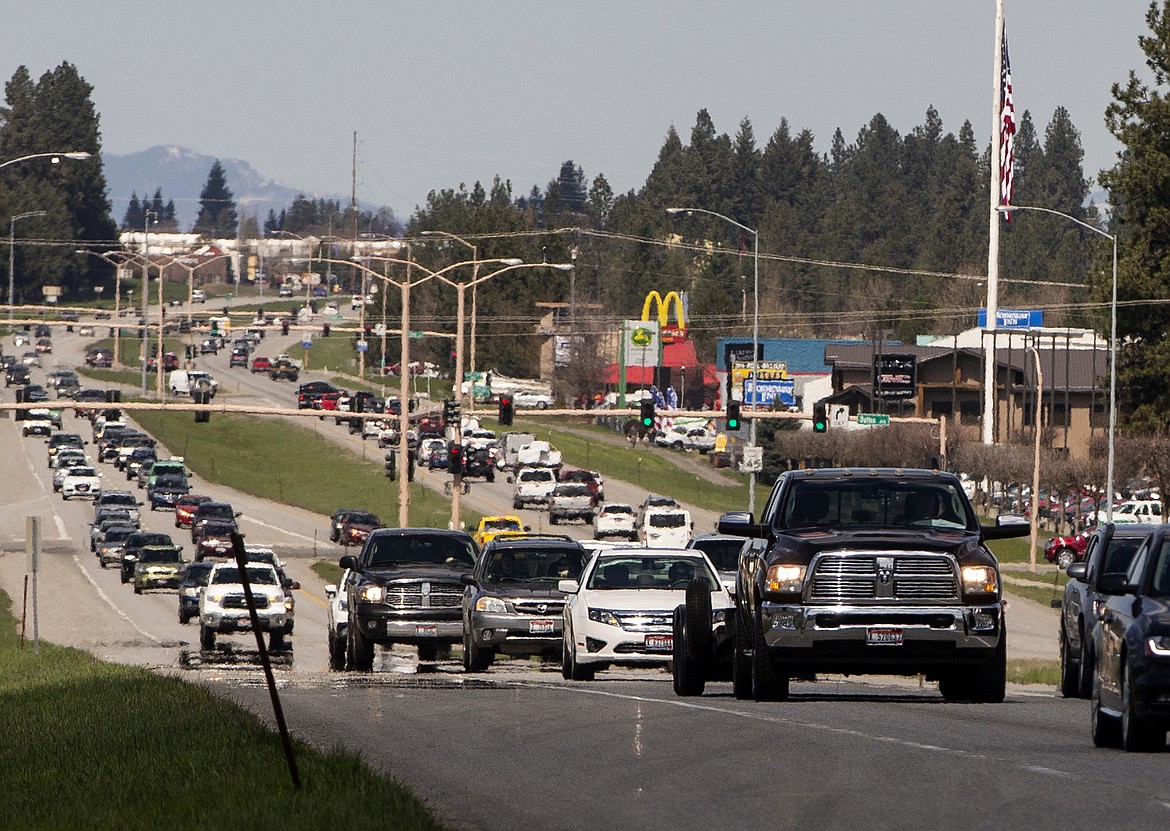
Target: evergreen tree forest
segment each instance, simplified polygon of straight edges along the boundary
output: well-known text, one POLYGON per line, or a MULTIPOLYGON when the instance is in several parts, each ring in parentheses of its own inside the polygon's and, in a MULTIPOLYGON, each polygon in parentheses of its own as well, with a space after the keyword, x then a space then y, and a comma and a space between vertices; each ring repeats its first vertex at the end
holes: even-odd
POLYGON ((236 235, 239 218, 232 191, 228 188, 222 166, 217 159, 210 170, 207 181, 200 194, 200 208, 192 232, 208 238, 228 238, 236 235))
MULTIPOLYGON (((35 158, 6 165, 0 172, 0 218, 6 234, 13 232, 18 243, 13 247, 15 302, 20 303, 43 303, 42 285, 59 285, 64 289, 63 301, 92 296, 93 285, 112 281, 112 268, 96 257, 75 253, 80 248, 108 247, 116 234, 102 168, 99 118, 91 99, 92 88, 72 64, 63 63, 34 81, 26 67, 19 67, 5 86, 5 104, 0 109, 0 163, 40 153, 88 152, 89 159, 35 158), (13 224, 12 217, 44 211, 44 215, 28 216, 13 224)), ((7 283, 9 258, 7 249, 0 259, 0 271, 7 283)))

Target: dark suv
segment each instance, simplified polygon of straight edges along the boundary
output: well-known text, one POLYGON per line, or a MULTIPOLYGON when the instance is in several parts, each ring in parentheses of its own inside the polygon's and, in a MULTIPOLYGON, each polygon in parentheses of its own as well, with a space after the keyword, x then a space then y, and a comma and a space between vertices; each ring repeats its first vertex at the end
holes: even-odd
POLYGON ((324 381, 310 381, 299 385, 298 390, 298 409, 318 409, 318 403, 321 397, 326 394, 340 392, 340 390, 328 382, 324 381))
POLYGON ((478 551, 472 537, 465 532, 425 528, 376 529, 367 539, 359 555, 340 557, 341 569, 350 569, 355 573, 347 590, 348 622, 346 648, 349 668, 359 671, 372 671, 375 644, 387 645, 397 643, 418 645, 420 661, 437 660, 441 649, 462 641, 461 603, 463 595, 462 576, 476 565, 478 551))
POLYGON ((208 501, 199 505, 192 518, 191 527, 191 539, 193 543, 197 543, 203 527, 208 521, 222 521, 234 524, 236 518, 240 516, 240 512, 235 512, 229 503, 208 501))
POLYGON ((567 537, 528 536, 493 540, 486 545, 473 572, 462 577, 465 588, 463 600, 463 666, 467 672, 481 672, 489 667, 497 653, 513 655, 538 655, 559 658, 562 646, 564 596, 557 588, 561 579, 578 580, 588 555, 579 543, 567 537))

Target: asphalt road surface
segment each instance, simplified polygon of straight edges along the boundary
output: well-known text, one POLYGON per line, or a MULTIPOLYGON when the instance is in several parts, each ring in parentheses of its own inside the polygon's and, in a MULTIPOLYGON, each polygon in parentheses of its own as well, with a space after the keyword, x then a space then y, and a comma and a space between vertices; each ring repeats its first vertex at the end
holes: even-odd
MULTIPOLYGON (((500 660, 487 674, 465 675, 454 659, 421 664, 412 650, 380 651, 372 673, 332 673, 327 670, 323 584, 309 568, 314 556, 333 560, 342 550, 327 542, 326 518, 197 481, 196 489, 233 502, 249 541, 273 544, 299 582, 293 650, 276 668, 288 723, 295 734, 322 747, 344 746, 414 788, 451 827, 485 829, 547 828, 690 829, 762 827, 988 829, 1163 828, 1170 819, 1170 779, 1166 754, 1125 754, 1091 747, 1087 701, 1063 700, 1050 688, 1012 687, 1004 705, 944 704, 934 685, 910 679, 823 679, 793 684, 793 699, 781 705, 734 701, 729 684, 713 683, 701 699, 677 699, 665 671, 613 669, 589 683, 564 682, 557 666, 522 660, 500 660)), ((113 569, 102 570, 88 548, 89 502, 64 502, 51 491, 42 439, 20 437, 18 422, 0 418, 0 583, 21 615, 27 569, 24 541, 25 516, 40 515, 44 524, 37 618, 40 638, 85 649, 103 658, 156 668, 209 686, 270 718, 251 635, 221 637, 216 651, 199 652, 196 624, 179 625, 174 592, 132 593, 113 569)), ((1054 654, 1054 613, 1016 600, 1008 607, 1012 649, 1054 654)), ((291 386, 226 368, 226 354, 222 370, 210 361, 225 393, 243 399, 287 404, 291 386)), ((472 485, 473 510, 510 512, 510 489, 500 480, 493 486, 472 485)), ((190 553, 189 537, 174 528, 171 513, 143 511, 145 526, 172 532, 190 553)), ((610 499, 641 501, 633 486, 609 482, 610 499)), ((66 415, 66 427, 88 436, 88 423, 66 415)), ((418 480, 441 488, 442 478, 425 473, 418 480)), ((339 441, 361 444, 327 422, 339 441)), ((103 473, 125 483, 110 465, 101 465, 103 473)))

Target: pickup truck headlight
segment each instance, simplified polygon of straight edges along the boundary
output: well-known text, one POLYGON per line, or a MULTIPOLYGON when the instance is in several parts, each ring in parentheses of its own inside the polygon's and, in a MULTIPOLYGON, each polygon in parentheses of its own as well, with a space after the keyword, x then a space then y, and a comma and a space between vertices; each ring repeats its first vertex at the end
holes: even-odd
POLYGON ((617 617, 612 611, 601 609, 591 609, 588 610, 588 616, 590 620, 621 629, 621 624, 617 617))
POLYGON ((507 607, 504 601, 495 597, 484 596, 477 599, 475 605, 475 610, 479 612, 492 613, 507 613, 507 607))
POLYGON ((992 566, 964 566, 961 571, 962 585, 964 593, 971 594, 995 594, 998 590, 998 574, 992 566))
POLYGON ((1148 655, 1159 657, 1170 657, 1170 635, 1150 636, 1146 641, 1146 650, 1148 655))
POLYGON ((385 597, 384 587, 377 585, 370 585, 360 588, 357 594, 359 601, 370 603, 381 603, 385 597))
POLYGON ((802 589, 807 567, 803 565, 776 564, 769 567, 766 574, 766 581, 765 590, 769 592, 786 593, 799 593, 802 589))
POLYGON ((215 603, 219 603, 223 600, 224 594, 220 591, 207 591, 205 594, 205 598, 207 602, 215 603))

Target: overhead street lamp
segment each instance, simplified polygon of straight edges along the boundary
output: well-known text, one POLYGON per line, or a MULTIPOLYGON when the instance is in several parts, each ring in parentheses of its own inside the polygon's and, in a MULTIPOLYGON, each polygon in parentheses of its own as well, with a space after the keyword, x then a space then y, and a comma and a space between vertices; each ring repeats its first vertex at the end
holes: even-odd
POLYGON ((120 287, 123 275, 123 265, 131 260, 138 259, 138 255, 127 252, 116 251, 110 254, 84 249, 78 249, 75 253, 88 254, 97 257, 114 266, 116 275, 113 336, 114 340, 113 355, 113 362, 115 366, 121 366, 120 353, 120 333, 121 329, 120 318, 120 287), (113 254, 119 255, 118 259, 113 258, 113 254))
POLYGON ((10 326, 14 316, 14 276, 15 260, 14 256, 15 246, 14 232, 16 222, 22 219, 48 215, 46 210, 19 213, 11 217, 10 226, 9 255, 8 308, 8 319, 10 326))
POLYGON ((1112 276, 1110 314, 1110 372, 1107 471, 1106 489, 1107 493, 1106 522, 1111 522, 1113 514, 1114 488, 1116 419, 1117 408, 1116 401, 1117 323, 1118 265, 1118 244, 1117 235, 1108 233, 1069 214, 1043 207, 1013 205, 997 207, 1000 213, 1013 213, 1017 211, 1030 211, 1050 214, 1062 217, 1092 232, 1110 240, 1112 244, 1112 276))
MULTIPOLYGON (((158 221, 158 213, 147 209, 144 213, 144 234, 142 258, 143 262, 142 307, 141 348, 141 384, 143 395, 147 393, 147 366, 149 334, 148 320, 149 304, 149 272, 150 262, 148 242, 149 229, 152 217, 156 225, 158 221)), ((156 371, 161 372, 161 368, 156 366, 156 371)))
MULTIPOLYGON (((455 241, 469 248, 472 253, 472 309, 470 355, 470 366, 469 371, 473 373, 475 369, 477 295, 478 259, 478 246, 453 233, 442 230, 424 230, 419 233, 423 236, 441 236, 455 241)), ((457 394, 462 401, 462 388, 463 378, 458 374, 457 379, 458 390, 457 394)), ((469 398, 470 408, 474 412, 474 380, 469 398)), ((456 343, 461 348, 462 338, 456 343)))
MULTIPOLYGON (((670 215, 684 214, 688 215, 699 214, 711 216, 722 220, 753 236, 753 262, 754 266, 753 293, 754 299, 752 345, 752 409, 756 409, 759 399, 758 385, 759 369, 759 232, 727 216, 716 212, 700 208, 688 207, 672 207, 665 210, 670 215)), ((753 469, 749 474, 749 511, 754 515, 757 472, 753 469)), ((749 446, 754 450, 757 446, 757 418, 751 418, 749 430, 749 446)), ((746 403, 746 382, 744 388, 744 403, 746 403)), ((730 384, 727 395, 730 397, 730 384)))
POLYGON ((0 163, 0 169, 12 165, 25 161, 40 158, 50 158, 52 164, 58 164, 61 159, 80 160, 90 159, 92 155, 89 151, 70 151, 68 152, 45 152, 30 154, 16 158, 0 163))

